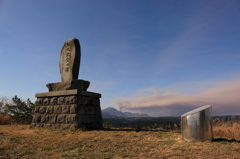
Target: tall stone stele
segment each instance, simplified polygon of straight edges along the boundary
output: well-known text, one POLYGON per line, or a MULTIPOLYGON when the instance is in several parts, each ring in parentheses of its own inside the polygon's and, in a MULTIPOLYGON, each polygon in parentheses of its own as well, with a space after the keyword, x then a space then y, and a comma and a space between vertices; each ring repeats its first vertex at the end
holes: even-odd
POLYGON ((54 83, 50 83, 46 85, 50 92, 42 93, 36 93, 35 95, 37 99, 32 122, 32 126, 44 127, 63 128, 73 128, 96 129, 102 129, 102 117, 101 113, 100 102, 101 94, 86 91, 89 86, 91 82, 87 81, 78 79, 79 70, 81 54, 81 50, 79 40, 75 38, 73 38, 66 41, 63 46, 61 52, 59 65, 62 82, 54 83))

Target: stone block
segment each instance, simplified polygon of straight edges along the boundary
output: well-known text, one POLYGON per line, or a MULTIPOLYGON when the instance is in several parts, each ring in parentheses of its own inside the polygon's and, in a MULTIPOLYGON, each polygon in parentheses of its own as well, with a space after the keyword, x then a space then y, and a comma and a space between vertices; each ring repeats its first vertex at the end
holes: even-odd
POLYGON ((70 124, 61 124, 61 129, 66 129, 70 128, 70 124))
POLYGON ((58 100, 57 104, 59 105, 63 105, 65 102, 65 97, 59 97, 58 100))
POLYGON ((60 124, 66 124, 66 115, 61 115, 63 114, 57 116, 57 123, 60 124))
POLYGON ((48 121, 48 115, 42 115, 41 118, 41 123, 47 123, 48 121))
POLYGON ((85 107, 81 106, 79 107, 78 108, 78 114, 82 115, 85 114, 86 114, 85 107))
POLYGON ((81 124, 80 125, 83 123, 83 119, 82 115, 77 115, 76 117, 76 121, 77 125, 81 124))
POLYGON ((55 97, 52 97, 50 100, 50 104, 52 105, 56 105, 57 103, 57 99, 59 98, 55 97))
POLYGON ((35 101, 36 106, 44 105, 43 104, 43 98, 37 98, 36 103, 35 101))
POLYGON ((44 98, 43 101, 43 105, 47 105, 50 104, 50 99, 48 98, 44 98))
POLYGON ((93 106, 91 109, 90 114, 93 115, 97 114, 96 110, 96 106, 93 106))
POLYGON ((74 129, 78 127, 77 126, 76 124, 70 124, 70 127, 68 127, 74 129))
POLYGON ((77 109, 77 105, 76 104, 72 104, 71 106, 70 104, 70 114, 75 114, 77 109))
POLYGON ((33 123, 40 123, 41 121, 41 115, 36 114, 34 115, 33 116, 33 123))
POLYGON ((100 114, 101 112, 98 114, 96 114, 96 119, 98 124, 102 124, 102 115, 100 114))
POLYGON ((42 123, 36 123, 36 127, 44 127, 44 124, 42 123))
POLYGON ((101 113, 101 109, 100 106, 97 106, 96 109, 96 114, 101 113))
POLYGON ((60 129, 61 128, 61 124, 56 124, 56 123, 51 126, 56 129, 60 129))
POLYGON ((63 105, 62 108, 62 114, 68 114, 70 110, 69 109, 70 106, 68 105, 63 105))
POLYGON ((49 120, 48 118, 48 123, 52 123, 52 124, 56 123, 57 115, 50 115, 48 116, 49 120))
POLYGON ((39 106, 35 106, 34 113, 34 114, 38 114, 39 113, 39 109, 40 107, 39 106))
POLYGON ((54 106, 54 114, 61 114, 62 112, 62 106, 54 106))
POLYGON ((76 114, 69 114, 71 115, 66 115, 66 123, 69 124, 75 124, 76 122, 76 114))
POLYGON ((49 91, 50 92, 55 91, 70 90, 76 89, 80 91, 86 91, 88 88, 90 84, 90 82, 89 81, 81 80, 74 79, 74 80, 63 82, 54 83, 50 83, 46 85, 48 87, 49 91))
POLYGON ((96 115, 90 115, 91 123, 95 123, 93 124, 97 123, 97 119, 96 115))
POLYGON ((39 114, 44 114, 46 111, 46 106, 40 106, 39 110, 39 114))
POLYGON ((90 114, 90 115, 94 114, 95 110, 95 107, 93 106, 89 106, 87 107, 86 108, 86 114, 90 114))
POLYGON ((46 109, 46 113, 49 114, 53 114, 54 112, 54 106, 47 106, 46 109))
POLYGON ((44 124, 43 126, 44 128, 48 128, 52 127, 52 124, 44 124))
POLYGON ((82 123, 86 124, 90 124, 91 122, 90 115, 84 114, 86 115, 82 115, 82 123))

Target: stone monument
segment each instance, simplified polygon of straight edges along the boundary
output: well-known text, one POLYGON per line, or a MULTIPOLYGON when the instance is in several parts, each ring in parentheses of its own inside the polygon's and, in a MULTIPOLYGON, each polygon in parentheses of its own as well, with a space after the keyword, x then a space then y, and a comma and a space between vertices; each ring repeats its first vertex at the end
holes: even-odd
POLYGON ((86 91, 91 83, 88 81, 78 79, 79 70, 81 54, 81 50, 79 41, 75 37, 66 41, 63 46, 61 51, 60 60, 60 65, 59 63, 61 78, 62 82, 54 83, 50 83, 46 85, 50 92, 42 93, 36 93, 35 95, 37 99, 32 122, 32 126, 44 127, 63 128, 81 128, 90 130, 97 129, 102 129, 102 117, 101 113, 100 102, 101 94, 86 91))

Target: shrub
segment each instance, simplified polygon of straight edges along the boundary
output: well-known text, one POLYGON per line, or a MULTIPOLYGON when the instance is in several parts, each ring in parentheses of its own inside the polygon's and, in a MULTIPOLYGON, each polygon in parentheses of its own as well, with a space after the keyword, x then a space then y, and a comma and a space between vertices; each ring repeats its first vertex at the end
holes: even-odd
POLYGON ((32 116, 35 106, 36 105, 29 100, 31 99, 27 99, 27 101, 23 101, 19 98, 16 96, 12 98, 12 104, 6 104, 6 106, 15 123, 28 124, 30 124, 32 120, 32 116))
POLYGON ((10 115, 6 115, 0 114, 0 125, 6 125, 11 124, 12 120, 12 119, 10 115))
POLYGON ((237 117, 233 116, 227 120, 225 118, 219 119, 221 118, 217 118, 213 120, 213 130, 214 136, 223 137, 221 138, 236 139, 240 139, 240 117, 236 118, 237 117))

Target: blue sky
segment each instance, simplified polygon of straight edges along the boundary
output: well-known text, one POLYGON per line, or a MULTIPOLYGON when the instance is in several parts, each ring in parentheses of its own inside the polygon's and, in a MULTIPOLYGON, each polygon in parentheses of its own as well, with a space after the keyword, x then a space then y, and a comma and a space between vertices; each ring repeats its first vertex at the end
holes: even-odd
POLYGON ((82 53, 79 79, 91 81, 88 91, 102 93, 101 104, 102 109, 109 107, 122 108, 126 111, 148 113, 153 116, 180 115, 190 110, 203 105, 213 104, 213 115, 240 114, 240 66, 240 1, 216 0, 212 1, 204 0, 200 1, 188 0, 179 1, 175 0, 160 1, 156 0, 147 1, 143 0, 95 0, 85 1, 81 0, 35 1, 24 0, 20 1, 16 0, 0 0, 0 36, 1 40, 0 47, 0 69, 1 75, 0 96, 6 96, 10 98, 16 95, 24 99, 29 98, 35 102, 35 93, 47 92, 46 83, 61 82, 59 67, 60 51, 65 41, 71 38, 79 38, 82 53))

